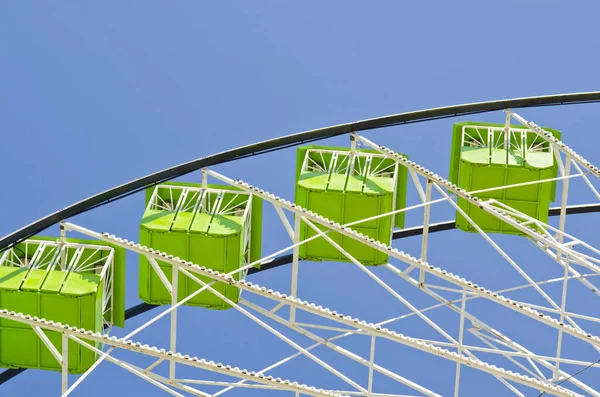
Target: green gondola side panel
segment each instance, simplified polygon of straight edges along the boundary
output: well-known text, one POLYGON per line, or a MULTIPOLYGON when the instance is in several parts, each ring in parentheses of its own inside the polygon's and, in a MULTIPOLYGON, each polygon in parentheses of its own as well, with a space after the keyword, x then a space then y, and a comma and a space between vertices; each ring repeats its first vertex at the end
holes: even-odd
MULTIPOLYGON (((198 200, 202 200, 201 184, 170 182, 147 190, 146 209, 140 227, 140 244, 224 273, 234 272, 245 263, 244 254, 252 262, 261 258, 262 201, 253 195, 248 203, 248 196, 235 187, 215 185, 206 185, 215 192, 206 196, 207 206, 216 205, 217 196, 222 193, 221 203, 226 206, 240 206, 243 210, 249 205, 249 211, 246 215, 240 214, 219 215, 201 211, 198 200), (172 203, 171 210, 152 208, 148 205, 155 190, 159 201, 172 203), (191 189, 186 196, 182 196, 185 188, 191 189)), ((145 302, 162 305, 171 303, 171 295, 146 257, 140 255, 139 296, 145 302)), ((214 309, 227 309, 231 305, 208 290, 204 290, 188 301, 186 305, 204 307, 214 309)), ((181 300, 201 288, 201 284, 179 272, 177 300, 181 300)), ((239 299, 239 289, 226 283, 216 283, 211 287, 236 304, 239 299)), ((173 275, 172 266, 160 261, 156 261, 170 283, 173 275)), ((203 282, 210 283, 210 278, 194 275, 203 282)), ((234 278, 239 279, 239 273, 233 273, 234 278)))
MULTIPOLYGON (((71 273, 56 270, 50 273, 45 270, 29 269, 2 266, 0 270, 0 305, 3 309, 12 310, 98 332, 102 331, 102 287, 98 275, 71 273), (60 278, 65 279, 61 290, 50 285, 60 278), (42 285, 44 292, 36 288, 28 288, 27 284, 35 284, 42 285)), ((30 326, 2 318, 0 322, 0 366, 11 368, 29 368, 61 371, 61 366, 46 347, 30 326)), ((84 373, 96 361, 96 354, 75 342, 69 340, 69 373, 84 373)), ((48 338, 60 352, 62 348, 61 334, 54 332, 45 332, 48 338)), ((100 344, 94 344, 98 349, 100 344)))
MULTIPOLYGON (((40 258, 51 258, 52 247, 41 245, 46 241, 56 242, 57 238, 36 236, 25 242, 20 243, 11 249, 19 259, 12 256, 6 256, 0 270, 0 308, 31 315, 96 332, 103 332, 103 295, 105 288, 104 281, 91 265, 95 264, 101 267, 110 254, 110 250, 96 250, 98 246, 113 248, 113 297, 107 301, 107 306, 112 309, 104 311, 104 320, 119 326, 124 326, 125 249, 96 241, 67 238, 66 242, 85 246, 78 256, 78 264, 90 264, 89 269, 80 269, 76 272, 49 266, 41 266, 37 268, 17 267, 17 261, 32 260, 35 251, 41 253, 40 258)), ((11 320, 0 319, 0 366, 11 368, 29 368, 59 371, 63 369, 31 327, 11 320)), ((69 373, 83 373, 95 362, 97 354, 73 341, 69 341, 69 373)), ((62 339, 60 334, 55 332, 45 332, 58 351, 62 351, 62 339)), ((66 253, 66 263, 70 263, 76 254, 76 248, 69 248, 66 253)), ((101 344, 89 343, 99 349, 101 344)))
MULTIPOLYGON (((449 181, 470 192, 554 178, 557 176, 558 167, 550 146, 545 140, 521 126, 510 126, 509 136, 503 132, 504 124, 468 122, 454 123, 453 130, 450 174, 449 181)), ((543 222, 547 222, 550 203, 555 200, 556 190, 556 181, 552 181, 511 188, 478 193, 474 194, 482 200, 494 199, 518 211, 543 222)), ((458 199, 458 205, 473 222, 485 232, 509 234, 521 234, 518 230, 462 199, 458 199)), ((476 228, 463 216, 457 210, 456 225, 459 229, 470 232, 476 232, 476 228)), ((544 127, 548 131, 560 140, 561 132, 544 127)))
MULTIPOLYGON (((121 328, 125 327, 125 299, 126 277, 126 252, 125 248, 119 246, 108 242, 94 240, 73 238, 67 238, 66 241, 70 243, 101 246, 107 246, 114 250, 113 264, 114 268, 113 274, 114 280, 113 284, 112 299, 108 304, 109 309, 104 313, 105 321, 121 328)), ((91 250, 83 260, 87 260, 90 262, 97 262, 107 257, 107 251, 103 251, 91 250)), ((57 237, 36 236, 31 238, 32 240, 51 241, 57 241, 57 237)), ((70 251, 67 256, 67 261, 70 260, 74 252, 70 251)), ((17 247, 21 247, 20 243, 17 247)))
MULTIPOLYGON (((350 227, 358 232, 390 245, 393 227, 404 227, 404 212, 363 222, 358 221, 406 207, 407 169, 392 160, 380 157, 378 151, 361 149, 357 150, 355 172, 347 173, 350 149, 345 148, 318 146, 308 146, 298 148, 297 158, 295 203, 341 224, 358 222, 350 227), (369 166, 372 172, 364 172, 369 166), (327 169, 326 165, 334 165, 327 169), (367 155, 373 155, 369 160, 367 155)), ((377 265, 387 263, 388 256, 353 239, 334 232, 328 232, 328 236, 356 259, 366 265, 377 265)), ((320 237, 300 245, 299 253, 300 259, 318 261, 349 261, 344 255, 324 238, 320 237)), ((307 239, 316 235, 318 232, 302 221, 300 229, 300 239, 307 239)), ((326 230, 325 227, 318 226, 318 230, 326 230)))

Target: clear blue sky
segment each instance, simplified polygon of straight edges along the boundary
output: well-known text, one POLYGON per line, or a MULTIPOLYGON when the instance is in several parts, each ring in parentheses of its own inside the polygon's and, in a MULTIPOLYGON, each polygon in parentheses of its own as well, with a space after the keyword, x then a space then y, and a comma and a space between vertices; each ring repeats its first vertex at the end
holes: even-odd
MULTIPOLYGON (((169 166, 237 146, 318 127, 411 110, 476 101, 599 89, 596 2, 518 1, 497 2, 307 1, 300 2, 262 1, 198 2, 189 1, 37 2, 3 0, 0 4, 0 159, 2 174, 0 235, 4 235, 40 217, 100 191, 169 166)), ((233 311, 221 313, 185 308, 181 317, 180 343, 182 352, 257 370, 291 353, 291 349, 233 311)), ((408 312, 349 264, 307 263, 301 265, 300 293, 304 298, 374 322, 408 312)), ((494 289, 524 283, 481 239, 453 232, 432 236, 431 262, 494 289)), ((442 175, 447 175, 452 119, 370 132, 369 137, 399 150, 442 175)), ((598 104, 570 107, 523 110, 521 114, 541 124, 562 130, 566 141, 598 165, 598 104)), ((454 364, 381 342, 377 358, 391 369, 444 395, 453 392, 454 364)), ((294 149, 221 166, 216 169, 286 197, 293 198, 294 149)), ((144 197, 137 195, 74 219, 78 224, 137 240, 144 197)), ((77 396, 161 396, 167 394, 106 362, 72 395, 77 396)), ((553 356, 556 333, 503 311, 490 311, 485 318, 527 347, 553 356)), ((60 375, 38 371, 29 371, 0 387, 1 396, 59 395, 60 375)), ((536 278, 561 274, 547 258, 523 241, 500 238, 536 278)), ((302 357, 274 374, 324 387, 346 387, 302 357)), ((463 368, 462 396, 505 396, 510 392, 490 376, 463 368)), ((288 243, 270 208, 264 224, 272 226, 263 250, 266 254, 288 243)), ((289 287, 289 267, 254 276, 257 282, 283 291, 289 287)), ((366 385, 366 370, 323 349, 317 353, 366 385)), ((136 337, 142 342, 167 347, 166 320, 136 337)), ((414 319, 399 323, 393 328, 410 336, 437 337, 426 325, 414 319)), ((137 257, 128 256, 128 307, 137 303, 137 257)), ((585 235, 598 218, 594 216, 568 218, 576 234, 585 235)), ((393 284, 420 308, 432 304, 408 284, 393 284)), ((456 317, 443 310, 431 315, 456 336, 458 328, 456 317)), ((596 360, 598 354, 575 343, 568 345, 579 359, 596 360)), ((395 384, 376 377, 376 392, 408 392, 395 384)), ((590 294, 575 294, 585 313, 599 315, 596 302, 585 305, 590 294)), ((434 221, 451 219, 454 212, 447 205, 433 209, 434 221)), ((350 339, 340 345, 368 354, 365 341, 350 339)), ((419 240, 407 239, 396 245, 418 255, 419 240)), ((580 185, 569 203, 591 201, 580 185)), ((599 388, 597 375, 591 369, 580 378, 599 388)), ((478 116, 475 120, 503 122, 503 113, 478 116)), ((126 323, 129 331, 151 317, 146 315, 126 323)), ((260 396, 260 391, 231 392, 231 396, 260 396)), ((420 224, 421 213, 407 217, 410 225, 420 224)), ((598 245, 600 238, 589 233, 586 240, 598 245)), ((523 389, 527 396, 537 395, 533 389, 523 389)), ((186 180, 199 181, 200 175, 193 175, 186 180)), ((408 200, 417 201, 412 188, 408 200)), ((346 144, 346 138, 328 142, 346 144)))

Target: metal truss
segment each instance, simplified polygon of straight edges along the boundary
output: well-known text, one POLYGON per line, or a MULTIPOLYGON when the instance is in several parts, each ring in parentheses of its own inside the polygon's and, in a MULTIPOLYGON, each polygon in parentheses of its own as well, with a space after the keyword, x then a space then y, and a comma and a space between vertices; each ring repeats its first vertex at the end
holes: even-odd
MULTIPOLYGON (((106 233, 102 234, 71 223, 63 223, 65 229, 122 247, 147 258, 172 297, 171 306, 123 338, 116 338, 12 312, 0 311, 0 317, 30 325, 63 367, 62 397, 66 397, 103 361, 110 361, 173 395, 219 396, 239 388, 251 388, 315 396, 367 396, 388 397, 401 395, 377 393, 375 374, 386 377, 419 395, 438 396, 438 392, 407 378, 396 370, 377 363, 376 347, 381 340, 420 351, 455 363, 454 395, 459 396, 462 367, 489 374, 515 395, 525 396, 524 388, 558 396, 577 396, 581 393, 600 397, 600 392, 563 369, 566 365, 596 370, 600 365, 581 359, 563 357, 563 336, 569 336, 600 353, 600 337, 586 330, 590 323, 600 323, 600 318, 567 309, 568 284, 571 280, 583 285, 595 295, 600 295, 592 280, 600 274, 600 250, 565 231, 569 184, 575 178, 581 178, 600 201, 600 196, 590 177, 600 177, 600 170, 540 127, 507 109, 507 127, 512 117, 523 125, 523 129, 505 128, 503 139, 492 130, 492 146, 551 151, 559 164, 560 176, 547 180, 503 186, 496 189, 509 189, 531 184, 558 181, 563 184, 558 227, 536 220, 496 200, 481 200, 477 195, 491 190, 468 192, 404 156, 353 132, 353 147, 346 156, 332 156, 327 165, 317 152, 305 159, 303 167, 317 170, 372 175, 389 172, 388 167, 369 168, 373 160, 392 160, 396 167, 407 167, 421 203, 343 225, 240 180, 234 180, 211 170, 203 169, 203 185, 209 177, 238 188, 241 194, 258 197, 272 204, 291 241, 290 245, 251 263, 248 259, 241 269, 225 274, 106 233), (209 291, 283 343, 296 351, 265 368, 252 372, 177 353, 177 309, 202 291, 209 291), (325 240, 408 312, 395 317, 372 322, 346 315, 301 298, 299 292, 299 246, 315 239, 325 240), (524 279, 526 283, 495 291, 428 263, 432 205, 446 202, 464 217, 487 243, 524 279), (549 261, 541 266, 559 265, 564 277, 536 281, 489 235, 480 228, 457 204, 458 199, 464 200, 519 231, 549 261), (537 322, 558 334, 555 356, 539 354, 517 342, 519 335, 509 325, 502 331, 480 319, 469 302, 479 299, 496 309, 501 307, 537 322), (353 227, 363 222, 415 210, 423 210, 423 226, 418 257, 354 231, 353 227), (317 388, 271 377, 266 373, 302 356, 344 382, 349 390, 317 388), (253 284, 245 279, 248 270, 291 250, 292 266, 289 294, 253 284), (69 386, 66 377, 67 340, 74 341, 97 353, 99 357, 93 367, 69 386), (375 269, 364 265, 330 237, 334 232, 387 255, 390 262, 375 269), (169 351, 134 342, 129 339, 165 316, 170 316, 169 351), (318 347, 324 347, 361 365, 368 374, 366 384, 359 383, 315 353, 318 347), (437 335, 439 340, 401 333, 390 328, 406 318, 418 318, 437 335), (403 281, 438 303, 421 309, 384 278, 403 281), (232 381, 177 378, 177 368, 180 364, 236 378, 232 381), (115 349, 127 350, 154 358, 154 363, 144 369, 112 356, 115 349), (459 318, 458 330, 452 332, 434 320, 431 312, 444 306, 459 318), (369 354, 362 355, 340 345, 339 340, 355 334, 370 340, 369 354), (181 274, 199 284, 200 289, 180 300, 175 292, 181 274), (235 303, 212 287, 218 282, 227 283, 239 289, 241 296, 235 303), (505 296, 524 290, 532 290, 544 301, 543 305, 505 296), (353 155, 357 143, 377 151, 362 163, 353 155), (63 352, 58 352, 43 331, 60 332, 63 336, 63 352), (554 300, 544 288, 554 284, 562 284, 561 301, 554 300), (317 234, 302 240, 299 230, 303 223, 317 234), (163 362, 169 365, 168 376, 158 374, 154 369, 163 362), (159 265, 159 261, 172 267, 171 282, 159 265), (524 131, 534 132, 538 137, 530 143, 524 142, 524 131), (201 390, 202 386, 221 386, 219 392, 209 393, 201 390), (311 340, 313 344, 305 347, 298 341, 300 337, 311 340), (478 344, 464 342, 467 334, 475 338, 478 344), (289 335, 272 326, 273 322, 285 327, 289 335), (320 331, 334 332, 334 336, 322 337, 320 331), (105 345, 103 351, 93 343, 105 345)), ((192 202, 186 194, 197 195, 195 202, 201 203, 201 190, 187 189, 177 203, 153 196, 148 205, 164 209, 184 208, 192 202)), ((223 203, 222 207, 206 208, 201 205, 189 209, 218 213, 233 210, 223 203)), ((474 146, 480 145, 484 140, 478 133, 470 136, 474 146)), ((6 250, 0 260, 7 260, 11 254, 6 250)))
POLYGON ((174 382, 152 373, 152 369, 160 363, 156 362, 148 368, 141 368, 110 356, 86 342, 94 342, 115 348, 127 350, 155 358, 160 362, 165 361, 193 367, 221 374, 267 386, 271 389, 298 392, 304 395, 324 397, 343 396, 341 394, 319 389, 294 382, 231 366, 213 362, 150 346, 124 338, 120 338, 73 327, 55 322, 5 310, 0 310, 0 318, 11 320, 30 325, 44 341, 55 357, 63 366, 63 395, 67 395, 66 377, 68 364, 68 343, 64 343, 68 340, 72 340, 104 357, 110 361, 157 386, 175 396, 184 396, 170 388, 169 386, 201 396, 207 396, 208 394, 196 391, 191 387, 185 385, 186 380, 178 380, 174 382), (59 332, 63 337, 63 351, 61 355, 44 335, 43 330, 59 332))
MULTIPOLYGON (((433 267, 420 260, 400 252, 395 249, 360 235, 354 232, 348 227, 342 227, 324 218, 298 207, 294 204, 278 198, 270 194, 240 182, 236 182, 211 171, 207 171, 207 174, 237 186, 268 201, 271 201, 279 210, 284 209, 293 212, 297 215, 295 228, 296 230, 300 219, 310 225, 314 226, 311 221, 328 227, 332 230, 351 236, 377 249, 383 250, 403 261, 408 263, 414 268, 418 268, 424 272, 431 273, 456 284, 462 287, 463 296, 466 300, 467 295, 467 291, 473 295, 486 296, 488 299, 497 300, 502 304, 514 310, 519 310, 532 317, 541 320, 554 327, 566 327, 567 331, 575 336, 585 340, 591 339, 595 345, 599 342, 598 338, 586 335, 581 331, 572 327, 563 325, 557 320, 544 315, 535 310, 516 302, 485 290, 470 282, 452 275, 442 270, 433 267)), ((236 281, 230 275, 222 281, 228 280, 245 291, 252 292, 268 297, 272 297, 280 298, 277 305, 288 304, 292 310, 290 312, 290 325, 297 329, 298 325, 293 325, 293 310, 301 310, 307 306, 312 309, 311 313, 324 316, 326 318, 333 315, 336 320, 343 319, 348 322, 344 325, 362 324, 359 320, 337 315, 337 313, 322 309, 319 310, 318 306, 300 301, 293 297, 294 293, 290 296, 284 295, 254 286, 250 283, 246 283, 244 280, 236 281)), ((67 223, 66 228, 81 232, 95 238, 101 239, 122 245, 156 260, 161 260, 176 266, 178 262, 187 263, 184 261, 178 261, 174 258, 169 259, 168 255, 163 253, 154 253, 152 249, 137 246, 137 245, 106 235, 101 235, 67 223), (156 259, 147 253, 157 255, 156 259)), ((490 372, 500 378, 504 380, 506 371, 494 367, 470 357, 463 356, 457 353, 446 350, 443 355, 436 352, 433 353, 453 360, 460 364, 466 364, 473 367, 473 361, 467 361, 463 362, 459 357, 469 360, 473 360, 481 365, 476 367, 486 372, 490 372)), ((394 340, 401 343, 413 342, 415 343, 410 345, 430 352, 436 348, 435 344, 429 344, 420 340, 406 337, 388 330, 394 338, 394 340)), ((423 283, 410 278, 407 272, 400 271, 392 265, 388 265, 390 269, 397 274, 403 276, 421 288, 427 291, 430 296, 436 297, 442 302, 446 300, 432 290, 435 288, 426 287, 423 283)), ((455 348, 458 346, 459 351, 465 351, 470 355, 469 349, 462 348, 462 341, 458 342, 454 340, 440 328, 433 324, 428 320, 430 324, 453 342, 455 348)), ((477 319, 466 312, 464 302, 460 310, 462 320, 467 316, 472 321, 481 324, 477 319)), ((290 248, 296 251, 301 242, 294 238, 294 245, 290 248)), ((411 306, 408 302, 402 298, 398 293, 394 295, 406 305, 411 306)), ((205 273, 199 273, 205 276, 216 273, 206 268, 205 273)), ((425 316, 413 307, 414 312, 418 314, 426 320, 425 316)), ((532 378, 533 382, 544 382, 545 380, 532 378)), ((509 384, 507 386, 518 394, 521 394, 509 384)), ((287 222, 288 233, 291 226, 288 222, 284 221, 284 226, 287 222)), ((359 330, 368 334, 369 329, 363 329, 359 330)), ((380 326, 374 325, 375 329, 381 331, 380 326)), ((371 337, 383 336, 374 333, 371 337)), ((457 367, 457 379, 459 375, 459 367, 457 367)), ((585 389, 590 389, 585 385, 580 385, 585 389)), ((323 232, 320 237, 327 238, 323 232)), ((491 329, 489 330, 498 334, 498 331, 491 329)), ((430 191, 426 195, 430 195, 431 189, 425 189, 430 191)), ((292 287, 294 286, 296 280, 293 280, 292 287)), ((385 337, 390 338, 390 335, 385 334, 385 337)), ((434 395, 431 393, 424 393, 427 395, 434 395)), ((294 233, 291 235, 295 236, 298 234, 294 233)), ((432 204, 428 202, 426 206, 432 204)), ((338 245, 337 249, 342 249, 338 245)), ((461 334, 463 333, 461 324, 461 334)), ((263 315, 266 312, 262 310, 263 315)), ((525 383, 531 386, 531 383, 525 383)), ((362 266, 359 262, 357 265, 362 266)), ((282 220, 287 218, 282 217, 282 220)))
MULTIPOLYGON (((334 373, 341 374, 325 363, 281 334, 239 305, 231 301, 195 276, 197 274, 211 279, 215 281, 226 282, 239 288, 244 291, 272 300, 280 307, 284 305, 335 322, 349 330, 375 338, 379 337, 432 354, 493 375, 504 380, 528 386, 555 395, 574 396, 578 394, 546 381, 505 370, 477 359, 469 357, 418 339, 404 335, 388 329, 378 324, 368 323, 362 320, 345 315, 303 300, 262 287, 243 280, 237 280, 230 274, 223 274, 208 268, 198 266, 192 263, 172 256, 108 234, 101 234, 66 222, 65 227, 70 230, 76 231, 97 239, 110 242, 147 257, 172 265, 176 269, 200 284, 244 314, 272 332, 307 356, 312 356, 315 361, 334 373)), ((415 389, 424 395, 438 395, 421 386, 409 381, 387 369, 377 366, 377 371, 393 375, 396 380, 415 389)), ((359 388, 360 393, 354 395, 375 395, 359 388)), ((302 329, 307 327, 297 325, 291 329, 302 329)), ((176 311, 177 305, 167 311, 176 311)), ((304 330, 303 334, 308 336, 308 331, 304 330)), ((251 303, 246 305, 256 309, 251 303)), ((192 294, 185 299, 191 299, 192 294)), ((185 303, 181 300, 178 305, 185 303)), ((269 317, 273 318, 274 312, 269 317)), ((172 327, 171 332, 176 332, 172 327)), ((326 343, 320 338, 321 343, 326 343)))

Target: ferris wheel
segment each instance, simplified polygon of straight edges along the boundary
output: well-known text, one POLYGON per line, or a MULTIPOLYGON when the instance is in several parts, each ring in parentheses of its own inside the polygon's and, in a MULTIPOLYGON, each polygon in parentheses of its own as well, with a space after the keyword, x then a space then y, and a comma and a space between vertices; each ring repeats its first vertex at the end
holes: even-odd
MULTIPOLYGON (((0 385, 27 369, 55 371, 61 379, 61 389, 47 391, 47 395, 76 396, 78 388, 100 365, 113 365, 173 396, 267 395, 312 396, 400 396, 487 395, 492 388, 506 395, 600 396, 600 383, 589 375, 600 368, 600 316, 594 312, 599 293, 596 277, 600 274, 600 251, 587 236, 593 228, 592 219, 571 231, 567 215, 600 212, 600 169, 569 146, 569 133, 526 119, 527 107, 600 102, 600 93, 594 92, 487 102, 418 111, 300 133, 206 157, 133 181, 78 203, 0 239, 0 367, 10 368, 0 375, 0 385), (199 317, 216 311, 235 314, 270 338, 266 350, 277 359, 263 366, 263 360, 222 363, 202 354, 202 343, 187 344, 178 337, 186 319, 181 310, 199 317), (403 152, 400 135, 398 148, 381 145, 370 129, 472 114, 473 121, 445 122, 451 139, 449 169, 430 170, 403 152), (296 168, 287 170, 294 184, 293 197, 285 197, 221 171, 218 164, 296 145, 296 168), (146 197, 135 242, 73 221, 73 216, 142 190, 146 197), (137 294, 144 303, 125 310, 127 268, 138 268, 137 294), (148 345, 137 335, 164 318, 170 325, 158 346, 148 345), (126 328, 126 320, 151 310, 150 319, 121 337, 111 336, 115 328, 126 328), (433 234, 452 230, 454 248, 439 252, 433 234), (574 182, 583 185, 592 199, 588 204, 572 205, 574 182), (344 135, 348 138, 346 147, 312 143, 317 140, 344 135), (431 213, 443 206, 455 219, 434 223, 431 213), (342 308, 329 306, 338 294, 352 294, 353 300, 342 308), (270 282, 269 273, 286 264, 286 279, 270 282), (493 111, 498 123, 476 121, 476 114, 493 111), (60 222, 59 236, 39 236, 40 231, 60 222), (266 253, 265 245, 276 233, 284 244, 266 253), (472 258, 472 246, 483 245, 490 256, 472 258), (197 182, 172 181, 197 170, 197 182), (354 274, 352 279, 331 274, 334 267, 354 274), (312 262, 310 271, 300 267, 304 262, 312 262), (409 226, 409 216, 421 221, 409 226), (251 281, 261 273, 261 285, 251 281), (474 266, 458 266, 457 259, 474 266), (495 266, 481 271, 493 259, 495 266)), ((203 343, 226 344, 226 338, 203 343)))

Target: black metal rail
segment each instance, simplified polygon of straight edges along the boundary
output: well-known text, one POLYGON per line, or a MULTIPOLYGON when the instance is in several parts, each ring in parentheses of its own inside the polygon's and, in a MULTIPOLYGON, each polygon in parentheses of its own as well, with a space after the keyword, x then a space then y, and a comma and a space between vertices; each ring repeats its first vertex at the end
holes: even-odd
MULTIPOLYGON (((97 194, 42 218, 0 239, 0 252, 46 229, 63 220, 120 199, 150 187, 206 167, 261 154, 356 131, 362 131, 406 124, 514 108, 549 106, 600 102, 600 92, 587 92, 500 100, 442 107, 397 114, 302 132, 249 145, 205 157, 157 172, 97 194)), ((255 268, 249 270, 249 275, 275 268, 292 262, 292 255, 284 255, 262 265, 259 269, 255 268)), ((600 212, 600 204, 569 206, 566 214, 576 214, 600 212)), ((158 306, 145 303, 126 309, 125 318, 129 319, 149 311, 158 306)), ((394 232, 393 239, 397 239, 420 235, 424 232, 422 226, 394 232)), ((455 221, 448 221, 429 225, 429 233, 455 229, 455 221)), ((0 374, 0 385, 22 373, 24 368, 6 370, 0 374)), ((557 216, 560 212, 560 208, 550 208, 549 216, 557 216)))

